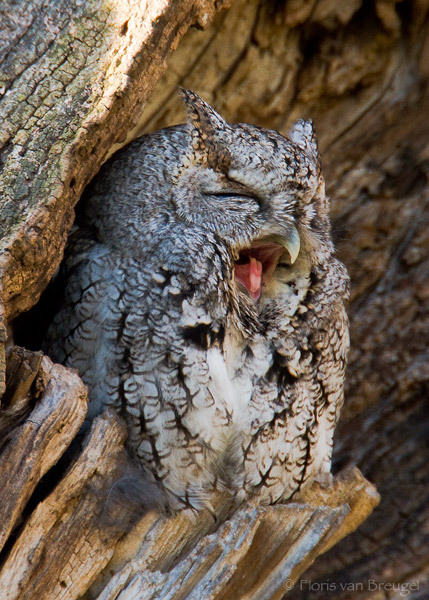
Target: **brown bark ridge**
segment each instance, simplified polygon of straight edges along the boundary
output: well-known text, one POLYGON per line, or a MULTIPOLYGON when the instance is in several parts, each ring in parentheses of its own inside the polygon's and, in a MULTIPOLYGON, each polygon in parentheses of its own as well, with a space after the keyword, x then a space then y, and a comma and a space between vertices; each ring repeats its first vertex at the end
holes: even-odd
MULTIPOLYGON (((16 3, 6 0, 0 8, 0 189, 2 196, 0 266, 4 305, 1 310, 0 352, 6 337, 6 321, 34 304, 58 265, 78 197, 107 154, 137 134, 184 120, 176 92, 178 84, 196 90, 231 121, 246 121, 286 132, 296 117, 313 117, 318 133, 328 191, 332 199, 333 230, 339 254, 352 276, 351 324, 352 342, 345 407, 336 438, 336 469, 356 463, 381 492, 381 504, 359 529, 334 546, 339 539, 357 527, 377 503, 377 493, 354 469, 341 470, 332 489, 311 489, 299 504, 266 508, 247 506, 223 523, 227 509, 220 504, 217 522, 208 514, 165 519, 152 511, 123 530, 121 518, 103 519, 104 499, 128 460, 123 448, 124 426, 110 413, 98 418, 67 470, 41 478, 69 444, 84 417, 82 388, 77 377, 25 350, 12 350, 8 363, 2 453, 9 461, 0 481, 12 499, 1 506, 4 549, 0 557, 0 597, 13 598, 153 598, 277 598, 334 599, 425 598, 429 596, 429 427, 427 398, 429 389, 429 314, 428 81, 429 69, 428 0, 283 0, 236 0, 229 11, 214 12, 232 2, 103 0, 16 3), (204 29, 214 17, 213 24, 204 31, 191 30, 166 65, 166 55, 193 23, 204 29), (151 97, 142 116, 140 108, 151 97)), ((0 375, 5 373, 0 354, 0 375)))

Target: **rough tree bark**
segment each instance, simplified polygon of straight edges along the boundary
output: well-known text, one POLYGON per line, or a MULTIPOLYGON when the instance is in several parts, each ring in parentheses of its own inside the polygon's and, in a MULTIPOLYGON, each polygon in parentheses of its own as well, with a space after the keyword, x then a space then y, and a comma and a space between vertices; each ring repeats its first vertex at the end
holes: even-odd
POLYGON ((10 350, 4 406, 1 484, 4 494, 0 507, 3 550, 0 578, 0 598, 75 598, 79 597, 120 598, 279 598, 288 590, 288 598, 398 598, 407 591, 415 599, 429 596, 429 428, 427 400, 429 388, 429 251, 428 147, 429 4, 428 0, 285 0, 236 0, 228 11, 215 12, 230 3, 193 0, 147 2, 86 0, 34 1, 29 3, 6 1, 0 8, 0 161, 1 225, 2 343, 12 319, 35 303, 58 265, 79 195, 109 153, 131 136, 184 120, 176 93, 177 84, 195 89, 231 121, 249 121, 285 132, 296 117, 313 117, 318 132, 338 251, 352 277, 351 321, 352 343, 345 407, 336 438, 336 469, 356 464, 381 492, 381 504, 363 525, 337 545, 332 545, 369 515, 378 501, 374 490, 353 470, 342 471, 333 490, 312 489, 298 504, 268 510, 250 505, 221 525, 228 508, 219 500, 217 525, 206 513, 194 520, 160 519, 152 512, 136 523, 129 522, 125 538, 120 518, 102 519, 103 498, 126 463, 123 425, 111 414, 98 419, 74 463, 51 469, 75 435, 85 414, 85 393, 77 377, 36 354, 21 350, 10 350), (207 29, 190 31, 166 64, 166 56, 192 24, 207 29), (316 556, 332 547, 304 573, 316 556))

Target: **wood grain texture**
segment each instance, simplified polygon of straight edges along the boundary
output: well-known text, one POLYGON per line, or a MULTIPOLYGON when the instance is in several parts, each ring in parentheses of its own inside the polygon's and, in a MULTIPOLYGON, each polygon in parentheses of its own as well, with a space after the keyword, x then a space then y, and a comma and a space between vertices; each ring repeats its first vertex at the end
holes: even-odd
POLYGON ((123 532, 122 527, 113 521, 108 527, 100 525, 108 492, 126 458, 123 443, 126 435, 123 424, 113 415, 104 415, 96 420, 79 457, 71 466, 62 480, 48 497, 38 505, 26 522, 7 558, 0 575, 0 597, 6 600, 23 600, 37 597, 41 599, 77 598, 86 591, 95 574, 108 562, 115 542, 123 532))
MULTIPOLYGON (((9 364, 11 364, 11 398, 20 409, 23 402, 29 402, 30 387, 29 383, 33 384, 32 400, 38 399, 35 405, 23 422, 14 428, 2 445, 0 465, 0 486, 2 499, 0 503, 0 550, 20 518, 24 508, 39 481, 60 458, 75 436, 83 421, 87 410, 86 389, 78 376, 60 365, 55 365, 46 357, 17 349, 9 353, 9 364), (17 400, 21 393, 21 403, 17 400)), ((14 419, 7 415, 6 420, 9 428, 13 428, 14 419)), ((0 423, 6 418, 3 413, 0 417, 0 423)), ((12 406, 12 416, 16 412, 12 406)))

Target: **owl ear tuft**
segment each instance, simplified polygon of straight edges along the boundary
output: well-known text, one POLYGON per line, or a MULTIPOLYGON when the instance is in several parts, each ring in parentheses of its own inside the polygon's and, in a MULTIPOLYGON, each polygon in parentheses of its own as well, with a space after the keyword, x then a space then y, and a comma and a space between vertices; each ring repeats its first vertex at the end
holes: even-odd
POLYGON ((230 126, 212 107, 193 91, 180 88, 180 92, 184 99, 188 115, 188 122, 191 126, 192 144, 196 158, 200 158, 209 159, 214 154, 219 161, 220 154, 224 156, 228 154, 228 144, 230 140, 230 126))
POLYGON ((290 140, 313 159, 317 164, 319 161, 319 155, 317 139, 314 129, 312 120, 306 121, 302 119, 299 119, 292 128, 288 136, 290 140))
POLYGON ((198 95, 193 91, 180 88, 180 92, 184 99, 188 115, 188 120, 195 128, 207 133, 224 129, 229 129, 228 125, 224 119, 206 102, 198 95))

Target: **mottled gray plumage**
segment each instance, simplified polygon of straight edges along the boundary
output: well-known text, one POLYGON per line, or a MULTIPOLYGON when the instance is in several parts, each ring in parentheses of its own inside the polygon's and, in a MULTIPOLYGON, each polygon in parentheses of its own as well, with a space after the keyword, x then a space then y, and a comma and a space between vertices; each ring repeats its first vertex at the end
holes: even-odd
POLYGON ((79 370, 90 391, 92 417, 109 404, 125 417, 129 430, 128 447, 162 488, 172 509, 208 505, 213 488, 228 490, 240 500, 255 496, 267 504, 288 499, 307 482, 330 471, 332 437, 343 399, 343 382, 348 343, 348 327, 343 302, 349 286, 346 271, 333 254, 326 196, 312 124, 299 120, 287 139, 276 132, 244 124, 229 125, 195 93, 183 92, 189 115, 188 124, 162 130, 133 141, 105 164, 91 187, 69 244, 65 264, 67 283, 64 305, 48 331, 47 347, 53 358, 79 370))

